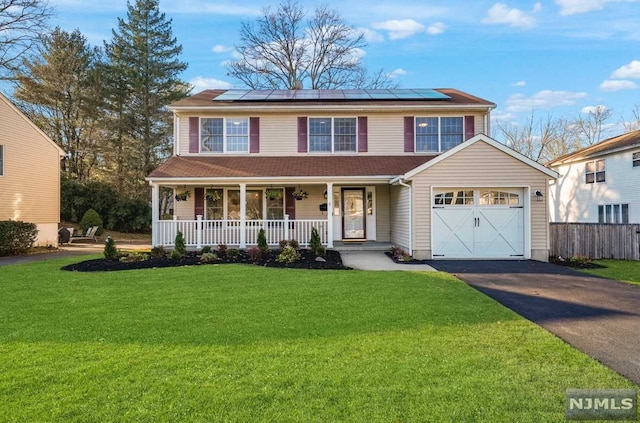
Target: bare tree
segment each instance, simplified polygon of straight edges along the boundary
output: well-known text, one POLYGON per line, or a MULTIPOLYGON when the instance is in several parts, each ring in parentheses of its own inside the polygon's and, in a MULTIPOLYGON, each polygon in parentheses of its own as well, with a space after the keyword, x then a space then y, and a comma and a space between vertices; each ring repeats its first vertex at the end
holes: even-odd
POLYGON ((635 104, 632 110, 632 118, 629 122, 623 118, 621 121, 621 126, 624 128, 625 132, 630 132, 640 130, 640 104, 635 104))
POLYGON ((21 64, 21 57, 28 51, 37 44, 46 27, 48 20, 52 14, 52 10, 45 0, 0 0, 0 80, 10 80, 21 64))
POLYGON ((612 117, 612 109, 600 105, 594 107, 585 114, 579 116, 573 124, 576 134, 581 140, 583 146, 589 146, 597 143, 602 140, 603 133, 606 132, 606 122, 612 117))
POLYGON ((228 65, 228 74, 252 89, 292 89, 299 88, 299 81, 309 85, 310 89, 330 89, 350 87, 377 86, 389 85, 389 78, 383 71, 368 77, 361 60, 362 50, 366 45, 363 34, 359 33, 346 23, 338 13, 323 6, 316 8, 312 17, 306 21, 307 12, 297 1, 287 0, 278 6, 276 11, 266 7, 255 23, 242 23, 240 34, 241 45, 237 47, 240 59, 228 65))

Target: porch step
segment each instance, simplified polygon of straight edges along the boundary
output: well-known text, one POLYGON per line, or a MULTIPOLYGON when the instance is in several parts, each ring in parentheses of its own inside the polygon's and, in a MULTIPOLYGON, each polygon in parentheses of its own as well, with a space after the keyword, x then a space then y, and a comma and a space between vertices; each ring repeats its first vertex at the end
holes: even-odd
POLYGON ((386 251, 390 249, 394 245, 387 242, 365 241, 360 242, 356 241, 342 242, 344 241, 334 241, 334 245, 333 249, 337 251, 386 251))

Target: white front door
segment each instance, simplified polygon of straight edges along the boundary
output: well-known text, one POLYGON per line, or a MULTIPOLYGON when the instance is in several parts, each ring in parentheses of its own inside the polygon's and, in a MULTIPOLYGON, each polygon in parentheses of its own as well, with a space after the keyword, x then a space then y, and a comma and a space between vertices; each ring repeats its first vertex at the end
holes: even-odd
POLYGON ((437 190, 432 201, 433 258, 515 258, 524 256, 524 202, 522 189, 448 189, 446 190, 437 190))

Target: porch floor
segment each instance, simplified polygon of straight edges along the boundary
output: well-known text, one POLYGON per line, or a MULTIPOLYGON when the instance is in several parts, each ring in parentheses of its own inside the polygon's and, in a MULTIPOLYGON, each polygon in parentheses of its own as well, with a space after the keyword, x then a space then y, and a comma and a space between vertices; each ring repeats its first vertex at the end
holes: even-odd
POLYGON ((394 245, 389 242, 365 241, 356 241, 350 242, 338 241, 334 241, 334 245, 333 249, 339 251, 387 251, 394 245))

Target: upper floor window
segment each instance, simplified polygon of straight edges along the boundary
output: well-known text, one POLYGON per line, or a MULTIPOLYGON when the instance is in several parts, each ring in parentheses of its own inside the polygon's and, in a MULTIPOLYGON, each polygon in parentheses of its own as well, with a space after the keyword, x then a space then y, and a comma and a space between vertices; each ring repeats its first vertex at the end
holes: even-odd
POLYGON ((249 118, 201 118, 200 145, 200 151, 204 153, 210 152, 221 153, 249 153, 249 118))
POLYGON ((415 151, 420 152, 432 152, 436 153, 445 151, 460 144, 464 141, 464 121, 463 117, 415 117, 415 139, 415 151))
POLYGON ((634 152, 632 156, 632 166, 635 167, 640 167, 640 152, 634 152))
POLYGON ((3 145, 0 145, 0 176, 4 176, 4 156, 3 145))
POLYGON ((605 182, 605 163, 604 159, 600 159, 602 160, 598 160, 587 162, 585 166, 585 182, 588 184, 596 182, 605 182))
POLYGON ((357 122, 356 118, 309 118, 309 152, 357 152, 357 122))

